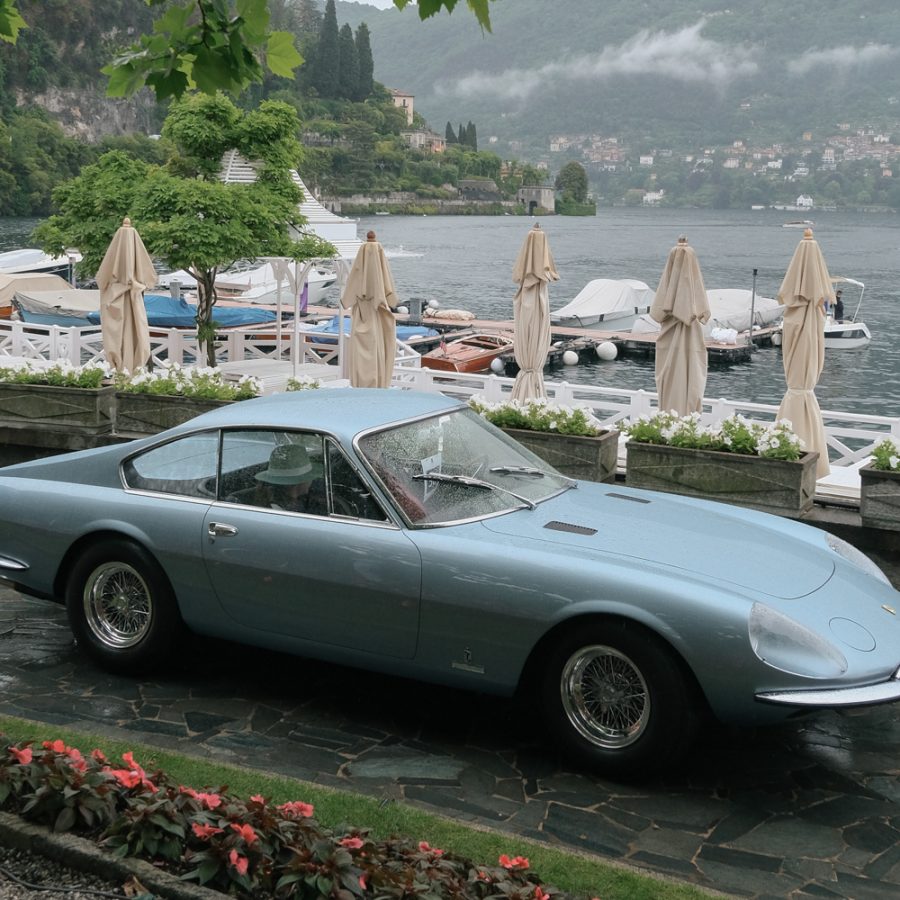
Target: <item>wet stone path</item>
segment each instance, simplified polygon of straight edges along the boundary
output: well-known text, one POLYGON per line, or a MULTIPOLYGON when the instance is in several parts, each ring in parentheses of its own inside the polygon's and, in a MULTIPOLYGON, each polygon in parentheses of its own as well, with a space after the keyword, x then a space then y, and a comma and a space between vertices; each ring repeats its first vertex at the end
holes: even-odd
POLYGON ((62 607, 0 588, 0 713, 94 732, 369 794, 391 801, 400 800, 464 820, 593 854, 742 897, 895 898, 900 895, 900 705, 847 713, 828 713, 772 729, 746 730, 711 728, 683 769, 641 784, 615 783, 569 767, 559 756, 528 703, 483 697, 201 639, 169 673, 147 681, 115 677, 95 669, 75 648, 62 607))

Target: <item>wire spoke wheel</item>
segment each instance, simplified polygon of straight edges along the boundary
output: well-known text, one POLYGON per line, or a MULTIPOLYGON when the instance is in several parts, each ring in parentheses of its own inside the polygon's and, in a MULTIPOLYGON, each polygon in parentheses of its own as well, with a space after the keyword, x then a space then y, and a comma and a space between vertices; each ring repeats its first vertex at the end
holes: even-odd
POLYGON ((95 569, 85 583, 83 597, 84 613, 87 626, 98 641, 110 648, 119 649, 131 647, 143 640, 150 628, 153 611, 153 596, 148 584, 139 572, 127 563, 113 561, 104 564, 95 569))
POLYGON ((620 749, 631 745, 642 736, 648 725, 651 714, 651 700, 648 685, 638 666, 626 655, 613 647, 602 645, 589 645, 581 648, 571 655, 561 672, 560 687, 563 710, 570 723, 578 733, 595 746, 605 749, 620 749))

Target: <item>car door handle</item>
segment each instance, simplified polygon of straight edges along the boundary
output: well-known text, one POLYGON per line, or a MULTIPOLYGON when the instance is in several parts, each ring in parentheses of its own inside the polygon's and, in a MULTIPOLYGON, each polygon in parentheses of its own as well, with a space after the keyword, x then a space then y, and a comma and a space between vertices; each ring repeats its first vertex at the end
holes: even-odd
POLYGON ((208 534, 210 537, 225 536, 232 536, 238 534, 238 529, 234 526, 221 523, 211 522, 208 525, 208 534))

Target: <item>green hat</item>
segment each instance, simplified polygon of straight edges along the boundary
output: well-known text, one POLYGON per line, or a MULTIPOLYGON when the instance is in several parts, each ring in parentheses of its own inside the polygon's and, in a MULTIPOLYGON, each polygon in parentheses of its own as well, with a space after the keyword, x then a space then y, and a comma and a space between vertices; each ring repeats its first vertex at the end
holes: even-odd
POLYGON ((292 484, 309 480, 320 473, 319 466, 313 464, 304 446, 294 443, 277 446, 271 453, 267 469, 255 474, 257 480, 273 484, 292 484))

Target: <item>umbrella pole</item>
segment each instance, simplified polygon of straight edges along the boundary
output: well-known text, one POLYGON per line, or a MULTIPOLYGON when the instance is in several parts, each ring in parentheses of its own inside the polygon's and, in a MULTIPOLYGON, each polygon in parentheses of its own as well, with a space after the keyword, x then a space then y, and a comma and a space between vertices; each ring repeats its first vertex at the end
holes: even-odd
POLYGON ((749 345, 752 350, 756 349, 753 336, 753 330, 755 310, 756 289, 758 269, 754 267, 753 271, 751 295, 750 320, 749 327, 749 345))
POLYGON ((296 380, 299 355, 299 344, 300 334, 299 323, 303 289, 315 260, 309 260, 304 263, 301 271, 299 262, 295 260, 295 283, 294 306, 293 335, 291 359, 292 363, 292 377, 296 380))

